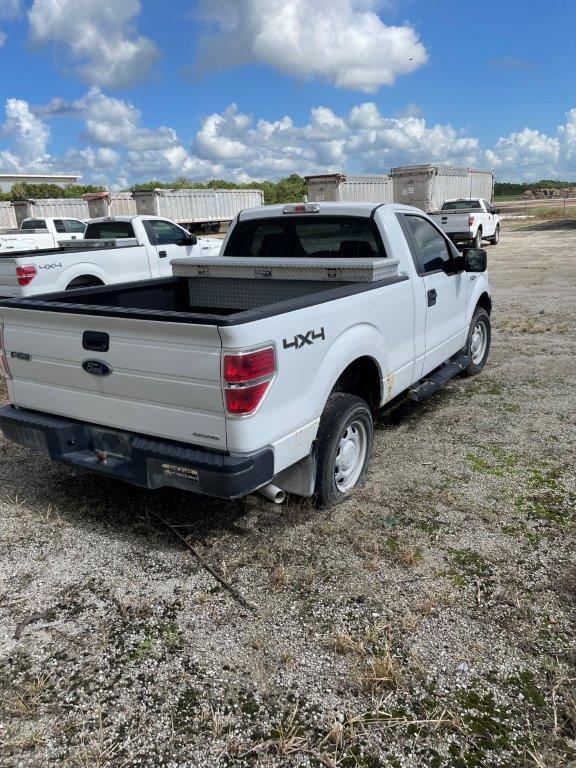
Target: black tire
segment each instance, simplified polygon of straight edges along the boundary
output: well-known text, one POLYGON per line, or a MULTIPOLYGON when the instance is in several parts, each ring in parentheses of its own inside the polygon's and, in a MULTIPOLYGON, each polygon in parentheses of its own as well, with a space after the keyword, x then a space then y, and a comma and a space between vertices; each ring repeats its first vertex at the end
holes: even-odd
POLYGON ((488 238, 488 241, 493 245, 497 245, 499 241, 500 233, 500 226, 499 223, 496 227, 494 236, 490 238, 488 238))
POLYGON ((477 308, 470 324, 466 345, 463 351, 468 358, 468 362, 466 367, 461 374, 466 377, 476 375, 481 372, 484 367, 489 354, 491 341, 491 323, 489 314, 484 308, 477 308), (483 327, 485 335, 485 346, 484 351, 480 358, 475 360, 473 359, 474 355, 472 347, 476 328, 479 325, 483 327))
POLYGON ((356 396, 345 393, 337 393, 330 396, 321 417, 317 440, 317 465, 315 495, 317 507, 330 507, 347 499, 354 489, 363 485, 369 464, 373 440, 373 423, 370 408, 366 401, 356 396), (360 469, 358 476, 349 488, 341 490, 336 479, 336 464, 342 441, 348 429, 353 436, 355 431, 365 443, 365 454, 362 463, 357 463, 355 473, 360 469))
POLYGON ((481 227, 479 227, 473 242, 473 247, 476 248, 481 248, 482 244, 482 231, 481 227))

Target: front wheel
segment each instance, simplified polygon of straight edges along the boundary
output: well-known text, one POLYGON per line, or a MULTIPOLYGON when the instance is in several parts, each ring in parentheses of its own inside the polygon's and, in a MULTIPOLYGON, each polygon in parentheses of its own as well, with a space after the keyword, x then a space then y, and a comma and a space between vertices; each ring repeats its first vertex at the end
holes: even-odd
POLYGON ((373 444, 373 424, 371 412, 367 403, 359 397, 345 393, 337 393, 330 396, 320 420, 317 443, 316 502, 319 507, 328 507, 345 500, 355 488, 363 484, 368 467, 373 444))
POLYGON ((493 245, 497 245, 499 241, 500 233, 500 227, 501 226, 497 225, 493 237, 489 238, 489 242, 493 245))
POLYGON ((475 312, 471 321, 468 334, 467 342, 464 352, 468 359, 467 367, 463 370, 462 375, 467 376, 475 375, 481 372, 485 365, 489 353, 491 341, 491 324, 490 317, 486 310, 482 308, 478 308, 475 312))

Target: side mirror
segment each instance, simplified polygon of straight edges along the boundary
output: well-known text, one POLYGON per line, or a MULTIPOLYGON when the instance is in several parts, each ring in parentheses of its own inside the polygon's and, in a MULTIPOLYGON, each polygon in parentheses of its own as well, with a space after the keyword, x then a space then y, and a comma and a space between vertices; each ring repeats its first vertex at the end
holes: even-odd
POLYGON ((487 251, 484 249, 479 249, 473 248, 464 250, 464 270, 467 272, 471 272, 476 273, 485 272, 487 268, 487 251))
POLYGON ((499 208, 493 208, 492 210, 493 214, 499 215, 501 213, 501 209, 499 208))
POLYGON ((197 243, 197 236, 194 234, 188 233, 180 240, 178 244, 183 246, 190 245, 196 245, 197 243))

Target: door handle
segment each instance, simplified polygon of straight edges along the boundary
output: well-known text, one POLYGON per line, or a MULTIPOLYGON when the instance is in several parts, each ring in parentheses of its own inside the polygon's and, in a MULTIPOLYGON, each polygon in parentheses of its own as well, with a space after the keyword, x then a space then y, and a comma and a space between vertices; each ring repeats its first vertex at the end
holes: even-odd
POLYGON ((104 352, 108 352, 110 343, 109 334, 104 332, 88 331, 84 331, 82 339, 82 343, 83 349, 90 351, 104 352))
POLYGON ((437 290, 435 289, 431 289, 427 291, 427 303, 429 307, 434 305, 436 304, 437 296, 437 290))
POLYGON ((159 254, 159 258, 165 258, 167 256, 167 252, 165 251, 159 251, 158 256, 159 254))

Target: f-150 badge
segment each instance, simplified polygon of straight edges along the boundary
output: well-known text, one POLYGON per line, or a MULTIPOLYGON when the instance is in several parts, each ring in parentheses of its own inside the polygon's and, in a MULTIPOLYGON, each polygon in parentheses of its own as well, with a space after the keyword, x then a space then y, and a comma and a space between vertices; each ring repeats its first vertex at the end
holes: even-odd
POLYGON ((291 342, 286 339, 283 339, 283 348, 288 349, 292 348, 299 349, 307 345, 312 345, 316 341, 320 339, 325 341, 325 331, 323 327, 319 331, 311 330, 303 334, 297 334, 291 342))

